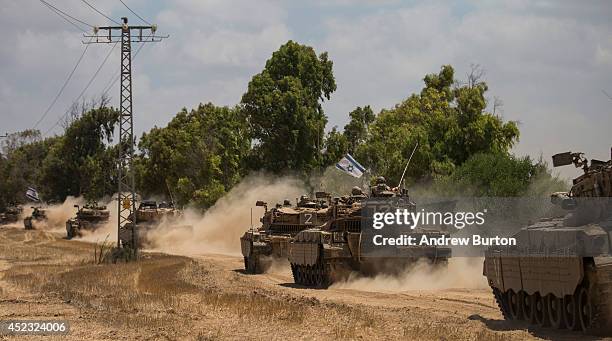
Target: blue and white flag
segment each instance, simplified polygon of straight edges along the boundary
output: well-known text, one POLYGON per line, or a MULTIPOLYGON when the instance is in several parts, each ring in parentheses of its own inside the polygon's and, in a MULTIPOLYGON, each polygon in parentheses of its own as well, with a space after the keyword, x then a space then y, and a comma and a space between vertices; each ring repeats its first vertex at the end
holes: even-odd
POLYGON ((349 174, 355 177, 360 178, 363 174, 365 172, 365 168, 356 161, 350 154, 346 154, 346 156, 341 159, 336 165, 336 168, 349 174))
POLYGON ((31 200, 36 202, 40 201, 39 195, 37 191, 33 188, 29 187, 28 188, 26 192, 26 197, 31 200))

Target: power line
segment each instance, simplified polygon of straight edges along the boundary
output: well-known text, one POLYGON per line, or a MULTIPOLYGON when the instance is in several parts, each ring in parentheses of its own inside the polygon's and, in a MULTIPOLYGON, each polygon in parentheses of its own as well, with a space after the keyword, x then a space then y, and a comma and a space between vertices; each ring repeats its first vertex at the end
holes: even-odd
POLYGON ((73 19, 74 20, 91 28, 95 27, 94 26, 87 23, 74 17, 63 11, 52 5, 46 1, 44 0, 38 0, 41 2, 58 12, 69 18, 73 19))
POLYGON ((113 19, 108 16, 102 12, 100 11, 92 5, 85 0, 80 0, 92 9, 107 19, 118 25, 120 25, 120 23, 113 19))
POLYGON ((81 27, 57 11, 51 6, 43 2, 43 6, 44 5, 51 11, 59 16, 64 20, 75 27, 80 31, 84 33, 86 33, 86 31, 81 27))
POLYGON ((63 84, 60 90, 56 96, 53 100, 49 105, 43 114, 33 127, 33 129, 37 129, 36 128, 40 123, 47 115, 51 109, 55 104, 63 92, 76 70, 83 58, 87 50, 89 45, 85 45, 85 48, 74 66, 72 70, 63 84))
POLYGON ((147 24, 151 26, 153 26, 150 22, 144 19, 135 12, 129 7, 127 6, 123 0, 120 0, 120 1, 128 10, 142 21, 147 24))
MULTIPOLYGON (((74 103, 78 102, 80 99, 84 94, 97 76, 100 71, 105 64, 108 59, 117 45, 117 41, 110 50, 109 52, 92 77, 76 99, 72 102, 74 103)), ((69 112, 67 112, 61 116, 52 127, 51 127, 44 132, 43 136, 45 136, 58 125, 61 121, 63 119, 67 116, 69 112)))

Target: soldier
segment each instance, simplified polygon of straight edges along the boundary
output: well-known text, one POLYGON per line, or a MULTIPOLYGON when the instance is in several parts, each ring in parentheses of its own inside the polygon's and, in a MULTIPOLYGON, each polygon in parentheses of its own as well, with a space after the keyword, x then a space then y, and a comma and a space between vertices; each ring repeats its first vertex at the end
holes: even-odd
POLYGON ((316 205, 309 197, 308 195, 302 195, 300 198, 297 206, 300 207, 308 207, 314 205, 316 205))
POLYGON ((351 196, 354 198, 362 199, 367 198, 367 196, 359 186, 354 186, 351 191, 351 196))
POLYGON ((389 196, 388 193, 391 193, 391 188, 386 184, 386 180, 383 176, 379 176, 376 180, 376 185, 371 187, 372 196, 375 197, 379 197, 383 196, 384 197, 389 196))

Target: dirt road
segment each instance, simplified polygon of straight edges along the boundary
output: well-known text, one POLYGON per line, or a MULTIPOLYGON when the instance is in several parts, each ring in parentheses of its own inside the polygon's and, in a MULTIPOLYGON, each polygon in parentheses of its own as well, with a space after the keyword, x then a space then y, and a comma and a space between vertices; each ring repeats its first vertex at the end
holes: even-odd
MULTIPOLYGON (((94 264, 94 244, 63 240, 60 235, 41 231, 25 231, 20 228, 2 226, 0 232, 0 319, 65 319, 71 322, 70 339, 194 339, 201 340, 224 339, 354 339, 517 340, 542 338, 571 340, 584 337, 580 334, 539 329, 528 330, 525 324, 509 324, 502 320, 489 291, 485 289, 405 290, 399 291, 331 288, 326 290, 308 289, 294 286, 288 267, 277 266, 268 273, 260 275, 245 275, 242 270, 242 258, 233 256, 206 254, 184 257, 149 252, 143 254, 139 262, 124 264, 94 264)), ((31 339, 50 339, 47 335, 31 339)))

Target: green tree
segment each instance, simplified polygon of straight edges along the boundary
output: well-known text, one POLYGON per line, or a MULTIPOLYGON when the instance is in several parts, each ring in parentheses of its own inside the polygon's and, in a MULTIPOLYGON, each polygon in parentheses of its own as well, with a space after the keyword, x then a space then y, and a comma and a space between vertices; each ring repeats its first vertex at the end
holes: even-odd
POLYGON ((552 192, 562 190, 568 186, 562 180, 552 174, 546 163, 541 160, 536 161, 527 156, 519 157, 506 153, 496 152, 478 153, 473 155, 450 175, 438 179, 435 184, 436 190, 442 194, 499 197, 533 196, 546 197, 552 192))
POLYGON ((267 62, 262 72, 254 76, 249 83, 247 92, 242 97, 242 110, 249 124, 249 128, 254 144, 250 165, 251 169, 263 169, 278 173, 285 171, 295 171, 306 174, 321 165, 320 150, 327 120, 320 102, 328 98, 337 89, 332 70, 333 63, 325 52, 317 56, 313 48, 289 41, 278 49, 267 62))
POLYGON ((334 164, 338 162, 344 155, 349 149, 350 144, 348 139, 345 134, 339 132, 335 126, 327 135, 325 139, 324 146, 323 162, 324 166, 329 166, 334 164))
POLYGON ((484 82, 474 79, 466 85, 457 85, 452 67, 448 65, 442 67, 439 73, 425 76, 424 80, 425 86, 420 93, 412 95, 392 109, 382 111, 369 126, 366 142, 358 146, 355 155, 374 171, 388 177, 392 183, 399 180, 406 162, 417 142, 419 146, 406 175, 413 180, 447 175, 473 155, 478 153, 499 152, 503 153, 508 151, 518 139, 519 131, 515 122, 505 122, 500 118, 485 111, 486 106, 485 93, 488 88, 484 82))
POLYGON ((25 131, 9 135, 9 143, 4 145, 6 156, 0 155, 0 208, 11 202, 22 203, 26 201, 25 194, 28 187, 33 187, 38 189, 42 189, 42 184, 40 180, 40 171, 43 161, 47 155, 51 145, 56 142, 57 138, 40 139, 40 132, 25 131))
POLYGON ((349 144, 348 153, 354 153, 358 146, 366 141, 369 126, 375 119, 375 115, 369 105, 362 107, 358 107, 349 113, 350 122, 344 127, 344 132, 349 144))
POLYGON ((245 160, 249 150, 250 142, 246 133, 247 127, 238 110, 234 108, 218 107, 209 103, 205 105, 200 104, 198 108, 189 112, 185 109, 178 113, 165 128, 156 127, 142 136, 139 146, 141 153, 137 165, 138 189, 145 195, 159 195, 172 196, 180 206, 192 202, 203 208, 210 206, 229 189, 238 182, 243 174, 245 160))
POLYGON ((50 146, 48 154, 42 163, 40 181, 43 185, 43 193, 47 198, 62 201, 68 196, 84 196, 88 199, 97 199, 105 194, 111 194, 117 191, 112 183, 116 183, 115 164, 116 154, 110 152, 107 143, 112 142, 114 127, 119 117, 118 111, 109 107, 99 107, 85 112, 82 116, 74 119, 66 129, 64 135, 57 138, 54 144, 50 146))

